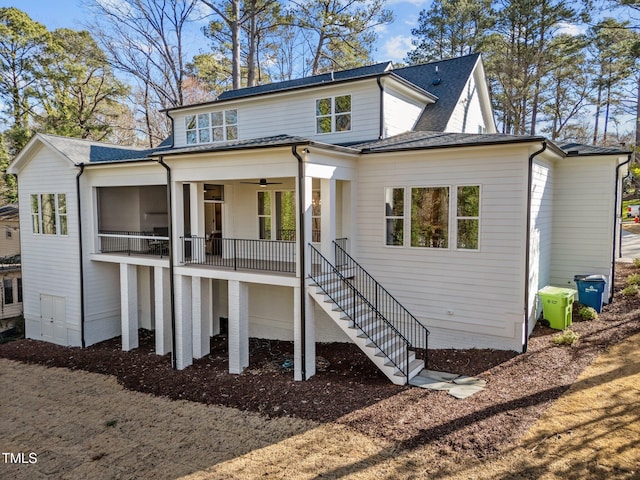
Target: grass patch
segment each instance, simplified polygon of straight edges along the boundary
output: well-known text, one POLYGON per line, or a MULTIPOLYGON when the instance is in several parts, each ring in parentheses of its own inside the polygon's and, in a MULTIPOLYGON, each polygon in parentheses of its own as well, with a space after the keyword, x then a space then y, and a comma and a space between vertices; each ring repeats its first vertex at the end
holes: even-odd
POLYGON ((559 345, 557 346, 566 345, 570 346, 578 341, 580 335, 572 330, 566 329, 563 331, 553 336, 552 340, 554 345, 559 345))
POLYGON ((598 318, 598 314, 596 310, 592 307, 585 306, 581 306, 578 310, 578 316, 583 320, 595 320, 598 318))
POLYGON ((626 284, 629 285, 640 285, 640 274, 636 273, 633 273, 628 276, 626 280, 626 284))
POLYGON ((639 290, 638 285, 634 284, 633 284, 626 286, 621 292, 623 296, 629 297, 635 295, 637 295, 639 290))
POLYGON ((640 258, 635 258, 634 257, 633 262, 634 267, 639 268, 640 268, 640 258))

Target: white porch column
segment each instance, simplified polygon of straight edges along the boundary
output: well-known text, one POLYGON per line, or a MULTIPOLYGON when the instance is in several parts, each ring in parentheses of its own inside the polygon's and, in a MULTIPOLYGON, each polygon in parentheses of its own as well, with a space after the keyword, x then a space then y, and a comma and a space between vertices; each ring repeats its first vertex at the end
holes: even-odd
POLYGON ((333 242, 336 237, 336 197, 336 180, 332 178, 330 179, 321 179, 321 253, 332 262, 334 261, 334 253, 333 242))
MULTIPOLYGON (((300 225, 299 215, 296 215, 296 227, 298 231, 304 231, 304 253, 305 251, 304 260, 307 271, 305 271, 305 276, 309 273, 308 270, 311 263, 311 254, 308 245, 312 239, 312 177, 308 176, 304 176, 304 198, 300 198, 300 192, 298 192, 298 199, 301 200, 304 208, 304 225, 300 225)), ((301 261, 299 253, 299 246, 296 244, 296 262, 297 272, 299 277, 301 270, 301 261)), ((300 242, 302 236, 298 235, 296 240, 300 242)))
POLYGON ((136 265, 120 264, 120 281, 121 303, 121 315, 122 349, 124 352, 139 347, 138 330, 138 306, 137 283, 137 269, 136 265))
POLYGON ((176 310, 175 314, 176 359, 176 368, 180 370, 192 364, 193 360, 192 320, 192 315, 191 311, 192 305, 192 282, 190 277, 179 275, 175 275, 174 281, 175 289, 175 304, 176 310))
POLYGON ((306 348, 305 353, 305 379, 308 379, 315 374, 316 370, 315 320, 314 313, 313 299, 305 292, 304 299, 304 305, 302 305, 301 292, 300 287, 293 287, 294 302, 294 380, 298 381, 302 380, 302 346, 304 342, 306 348), (306 318, 305 327, 304 338, 303 338, 301 317, 302 308, 304 308, 306 318))
POLYGON ((174 264, 181 264, 183 253, 182 241, 181 237, 184 237, 185 228, 184 221, 184 196, 183 183, 175 182, 171 185, 172 193, 172 208, 173 230, 172 229, 173 238, 174 264))
POLYGON ((156 266, 154 269, 154 285, 155 315, 155 350, 157 355, 164 355, 172 350, 172 345, 170 294, 169 269, 156 266))
POLYGON ((203 278, 193 277, 192 286, 192 297, 193 353, 193 358, 201 358, 210 353, 210 301, 210 284, 209 279, 203 278))
POLYGON ((151 272, 151 268, 146 266, 138 266, 139 275, 137 275, 138 296, 139 308, 139 324, 140 328, 151 330, 153 329, 152 316, 152 293, 151 272))
POLYGON ((229 280, 228 284, 229 304, 228 336, 229 348, 229 372, 233 374, 240 374, 249 364, 249 342, 248 319, 248 284, 244 282, 229 280))
MULTIPOLYGON (((200 183, 190 183, 190 229, 192 237, 205 237, 204 202, 204 184, 200 183)), ((203 261, 205 257, 205 241, 194 240, 192 243, 192 257, 193 261, 198 262, 203 261)))

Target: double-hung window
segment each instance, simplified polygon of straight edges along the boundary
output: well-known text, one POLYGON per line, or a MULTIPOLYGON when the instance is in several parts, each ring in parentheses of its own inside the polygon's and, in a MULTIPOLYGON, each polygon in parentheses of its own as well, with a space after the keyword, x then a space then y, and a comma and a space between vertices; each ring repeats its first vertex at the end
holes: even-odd
POLYGON ((351 95, 343 95, 339 96, 322 98, 316 100, 316 133, 320 134, 327 133, 351 131, 351 95))
POLYGON ((480 188, 477 184, 467 186, 457 186, 457 208, 456 212, 457 232, 457 249, 466 249, 477 250, 479 244, 480 188))
POLYGON ((225 141, 234 140, 238 139, 238 117, 236 108, 209 113, 205 113, 196 115, 186 115, 185 120, 186 138, 187 144, 198 144, 225 141))
POLYGON ((48 193, 46 194, 31 194, 31 212, 33 233, 48 235, 68 235, 67 220, 66 194, 59 194, 48 193))
POLYGON ((404 244, 404 188, 385 188, 385 213, 386 245, 401 246, 404 244))

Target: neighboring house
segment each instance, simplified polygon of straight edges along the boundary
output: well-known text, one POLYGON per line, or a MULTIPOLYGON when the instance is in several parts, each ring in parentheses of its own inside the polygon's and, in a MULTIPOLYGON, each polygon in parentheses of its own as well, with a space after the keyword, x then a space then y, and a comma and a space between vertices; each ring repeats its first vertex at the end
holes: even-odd
POLYGON ((2 284, 0 310, 0 319, 10 318, 18 316, 22 313, 22 280, 20 258, 20 239, 19 216, 18 207, 14 205, 8 205, 0 207, 0 273, 2 284))
POLYGON ((169 141, 152 151, 37 134, 9 166, 18 177, 21 209, 26 336, 65 345, 83 346, 121 335, 124 351, 138 347, 138 328, 155 329, 157 354, 172 352, 175 368, 184 368, 209 352, 209 336, 228 331, 230 373, 240 373, 249 363, 249 336, 294 341, 294 379, 307 379, 315 373, 315 342, 354 341, 394 383, 404 383, 423 367, 424 348, 489 348, 523 351, 541 310, 535 293, 544 285, 572 286, 574 274, 602 274, 612 279, 619 230, 620 186, 629 156, 627 151, 578 146, 561 147, 538 136, 510 136, 496 133, 480 56, 472 56, 392 70, 390 63, 227 92, 212 102, 168 109, 174 131, 169 141))

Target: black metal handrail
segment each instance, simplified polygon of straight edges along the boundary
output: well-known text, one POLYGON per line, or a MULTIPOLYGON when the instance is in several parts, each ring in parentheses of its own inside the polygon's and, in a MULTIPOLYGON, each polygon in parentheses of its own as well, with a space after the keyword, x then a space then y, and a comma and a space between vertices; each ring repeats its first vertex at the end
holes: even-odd
POLYGON ((152 232, 122 231, 109 231, 103 230, 98 233, 100 241, 100 253, 120 253, 129 255, 148 255, 164 257, 169 255, 169 237, 158 235, 152 232))
POLYGON ((358 290, 342 273, 313 246, 309 244, 311 251, 311 270, 310 277, 322 290, 347 316, 353 323, 378 349, 406 378, 409 382, 409 355, 412 348, 411 344, 358 290), (383 323, 404 345, 404 348, 396 348, 391 352, 379 344, 374 338, 373 331, 383 323), (346 302, 335 297, 325 286, 328 280, 339 280, 342 286, 347 289, 351 301, 350 309, 345 306, 346 302), (364 315, 357 315, 359 305, 367 311, 364 315), (402 367, 403 360, 406 365, 402 367))
POLYGON ((283 241, 225 238, 192 237, 181 237, 181 250, 180 263, 185 264, 191 264, 230 268, 234 270, 258 270, 285 273, 296 273, 296 243, 292 241, 283 241))
POLYGON ((374 307, 378 311, 406 338, 415 349, 424 349, 425 367, 428 362, 428 342, 429 330, 421 323, 391 294, 352 257, 345 250, 338 241, 334 241, 334 253, 337 265, 349 275, 350 281, 354 286, 374 307))

